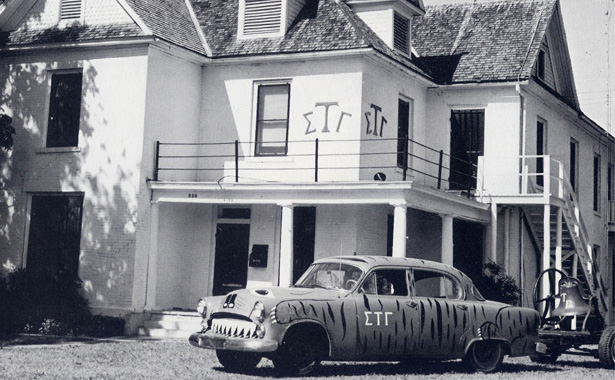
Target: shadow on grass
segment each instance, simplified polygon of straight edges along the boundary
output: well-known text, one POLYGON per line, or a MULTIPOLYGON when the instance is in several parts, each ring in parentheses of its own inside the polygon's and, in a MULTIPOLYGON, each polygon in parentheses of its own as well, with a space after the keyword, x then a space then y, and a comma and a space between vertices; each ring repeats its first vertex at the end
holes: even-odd
MULTIPOLYGON (((402 364, 395 362, 326 362, 313 374, 307 377, 362 376, 373 374, 386 376, 409 375, 435 375, 472 374, 462 361, 445 361, 441 362, 437 361, 417 361, 402 364)), ((503 363, 501 368, 500 373, 510 373, 533 372, 536 374, 543 373, 553 373, 563 371, 563 369, 556 366, 547 366, 536 364, 508 363, 503 363)), ((268 361, 262 361, 257 368, 243 373, 253 376, 266 378, 275 377, 287 377, 275 369, 268 361)), ((213 368, 214 371, 225 373, 234 373, 220 366, 219 366, 213 368)))
POLYGON ((112 342, 114 341, 132 339, 123 336, 99 338, 84 336, 61 336, 37 334, 13 334, 15 335, 0 336, 0 347, 26 346, 45 345, 58 345, 74 343, 85 344, 96 344, 112 342))

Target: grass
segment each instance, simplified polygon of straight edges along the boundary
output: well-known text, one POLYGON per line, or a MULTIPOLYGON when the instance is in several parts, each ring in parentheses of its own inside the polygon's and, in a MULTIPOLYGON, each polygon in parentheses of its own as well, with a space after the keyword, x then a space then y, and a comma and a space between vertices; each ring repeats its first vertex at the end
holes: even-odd
MULTIPOLYGON (((269 360, 262 360, 258 367, 249 374, 238 374, 225 371, 218 362, 213 351, 192 347, 186 340, 93 339, 76 341, 47 339, 37 341, 34 337, 0 342, 0 378, 5 379, 220 379, 247 379, 274 378, 278 375, 269 360)), ((465 372, 460 361, 423 364, 408 368, 395 363, 334 363, 326 362, 317 374, 307 378, 314 379, 341 377, 354 380, 417 379, 508 379, 531 378, 548 379, 610 378, 615 374, 613 370, 602 369, 595 358, 570 355, 563 355, 555 365, 537 365, 526 358, 506 358, 501 372, 488 375, 481 375, 465 372)))

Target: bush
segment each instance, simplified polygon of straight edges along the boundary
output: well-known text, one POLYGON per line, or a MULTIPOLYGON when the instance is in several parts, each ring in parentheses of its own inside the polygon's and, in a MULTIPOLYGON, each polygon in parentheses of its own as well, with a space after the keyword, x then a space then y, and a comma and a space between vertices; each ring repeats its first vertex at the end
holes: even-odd
POLYGON ((107 317, 92 316, 88 303, 81 293, 82 282, 66 272, 34 272, 21 269, 13 272, 5 279, 0 279, 0 333, 33 333, 55 335, 83 335, 102 336, 119 335, 123 334, 123 319, 107 317))
POLYGON ((515 281, 512 277, 507 275, 501 266, 494 262, 489 262, 483 265, 483 272, 481 277, 475 281, 475 285, 486 299, 505 303, 513 305, 517 305, 520 299, 520 290, 515 281))

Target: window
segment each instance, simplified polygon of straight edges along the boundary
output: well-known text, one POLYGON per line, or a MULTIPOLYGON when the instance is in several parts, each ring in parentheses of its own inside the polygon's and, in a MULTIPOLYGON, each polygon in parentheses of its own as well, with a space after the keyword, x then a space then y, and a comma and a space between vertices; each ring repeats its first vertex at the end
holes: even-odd
POLYGON ((240 12, 240 36, 254 36, 272 34, 277 34, 281 33, 282 17, 282 0, 245 0, 240 3, 243 5, 243 12, 240 12))
POLYGON ((614 166, 611 164, 608 165, 607 178, 607 198, 609 202, 613 201, 614 199, 614 193, 613 178, 614 180, 613 174, 614 166))
POLYGON ((31 205, 31 218, 29 232, 26 266, 28 270, 40 273, 49 271, 56 272, 67 272, 77 278, 78 273, 83 199, 83 194, 75 194, 56 193, 50 194, 33 195, 31 205))
POLYGON ((601 188, 600 184, 601 170, 600 165, 601 167, 601 158, 599 154, 594 154, 593 179, 593 210, 600 213, 600 204, 601 188))
MULTIPOLYGON (((536 155, 538 156, 542 156, 546 154, 546 122, 540 118, 537 122, 536 137, 536 155)), ((536 175, 537 173, 536 182, 538 186, 544 186, 544 180, 546 176, 548 178, 549 173, 544 173, 544 158, 538 157, 536 165, 536 175)))
POLYGON ((82 91, 82 73, 56 73, 52 75, 51 91, 46 147, 73 147, 78 145, 78 139, 80 118, 82 91))
POLYGON ((393 44, 395 49, 405 54, 409 54, 409 49, 410 43, 409 39, 410 31, 410 20, 402 16, 397 13, 394 13, 394 28, 393 32, 394 44, 393 44))
POLYGON ((281 84, 279 85, 259 85, 258 90, 257 117, 256 126, 256 156, 277 155, 287 155, 288 124, 290 84, 281 84))
POLYGON ((407 275, 407 271, 403 269, 381 269, 375 271, 368 276, 361 286, 361 292, 365 294, 391 296, 408 296, 407 275))
POLYGON ((477 171, 478 157, 484 155, 484 129, 485 111, 481 109, 474 110, 451 110, 451 133, 450 142, 451 146, 450 150, 451 154, 449 177, 449 190, 463 190, 476 189, 477 183, 477 171))
POLYGON ((461 295, 461 291, 456 281, 444 274, 439 272, 424 270, 414 270, 413 275, 414 279, 413 288, 415 297, 421 297, 445 298, 450 299, 458 299, 461 295))
POLYGON ((81 9, 82 7, 81 0, 61 0, 60 20, 64 20, 79 19, 81 16, 81 9))
POLYGON ((538 59, 536 69, 536 74, 539 79, 543 80, 545 77, 545 63, 546 55, 545 51, 541 50, 540 50, 538 55, 538 59))
POLYGON ((570 150, 569 177, 572 188, 574 192, 577 192, 578 186, 578 157, 579 153, 578 147, 578 143, 575 139, 571 139, 570 144, 570 150))
POLYGON ((408 168, 408 161, 410 130, 412 110, 411 101, 399 98, 398 103, 398 131, 397 154, 397 167, 408 168))

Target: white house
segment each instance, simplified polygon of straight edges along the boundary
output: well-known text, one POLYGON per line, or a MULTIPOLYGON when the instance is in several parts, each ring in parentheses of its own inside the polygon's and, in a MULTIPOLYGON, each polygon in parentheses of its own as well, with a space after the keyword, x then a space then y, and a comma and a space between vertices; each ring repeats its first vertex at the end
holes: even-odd
POLYGON ((0 160, 0 261, 5 268, 63 265, 79 275, 94 311, 127 317, 130 333, 151 313, 192 309, 198 297, 248 286, 290 285, 314 259, 341 254, 372 254, 426 258, 453 264, 473 276, 479 275, 483 261, 499 262, 522 286, 524 305, 531 305, 533 284, 540 270, 554 265, 578 275, 600 300, 602 309, 612 309, 612 244, 610 237, 613 170, 612 138, 579 110, 558 0, 516 0, 488 3, 424 7, 422 0, 45 0, 6 0, 0 7, 0 108, 12 117, 17 131, 15 148, 0 160))

